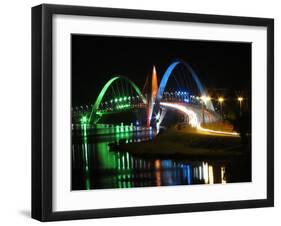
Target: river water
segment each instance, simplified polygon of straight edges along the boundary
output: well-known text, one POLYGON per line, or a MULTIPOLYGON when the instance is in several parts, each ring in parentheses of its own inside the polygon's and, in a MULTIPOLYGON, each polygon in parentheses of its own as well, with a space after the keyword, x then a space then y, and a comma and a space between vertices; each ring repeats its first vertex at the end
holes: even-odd
POLYGON ((97 136, 93 136, 89 135, 73 137, 72 152, 72 190, 106 189, 111 188, 128 188, 137 187, 160 186, 181 185, 204 184, 242 182, 251 181, 250 165, 248 159, 235 158, 219 159, 188 159, 183 157, 177 158, 162 158, 135 156, 129 153, 116 150, 116 145, 120 143, 143 142, 141 141, 153 139, 154 133, 150 130, 142 130, 135 132, 131 131, 97 136))

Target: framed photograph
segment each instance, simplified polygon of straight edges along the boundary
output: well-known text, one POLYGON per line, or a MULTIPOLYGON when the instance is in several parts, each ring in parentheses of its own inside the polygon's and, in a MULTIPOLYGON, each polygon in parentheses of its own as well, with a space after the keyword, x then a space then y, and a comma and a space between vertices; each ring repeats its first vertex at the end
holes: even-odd
POLYGON ((42 4, 32 8, 32 217, 41 221, 47 221, 139 215, 265 207, 274 205, 274 61, 274 19, 151 11, 42 4))

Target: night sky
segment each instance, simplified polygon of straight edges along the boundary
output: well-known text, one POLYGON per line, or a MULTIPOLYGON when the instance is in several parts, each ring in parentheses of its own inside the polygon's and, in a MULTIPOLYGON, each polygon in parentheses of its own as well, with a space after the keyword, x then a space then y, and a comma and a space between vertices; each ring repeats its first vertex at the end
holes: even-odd
POLYGON ((216 42, 167 39, 135 38, 104 36, 80 35, 72 35, 72 105, 76 106, 94 103, 98 94, 106 82, 115 75, 122 75, 128 77, 138 85, 142 89, 147 75, 155 64, 159 82, 167 67, 176 59, 181 59, 187 62, 194 69, 202 83, 207 88, 223 88, 231 90, 251 90, 251 43, 216 42))

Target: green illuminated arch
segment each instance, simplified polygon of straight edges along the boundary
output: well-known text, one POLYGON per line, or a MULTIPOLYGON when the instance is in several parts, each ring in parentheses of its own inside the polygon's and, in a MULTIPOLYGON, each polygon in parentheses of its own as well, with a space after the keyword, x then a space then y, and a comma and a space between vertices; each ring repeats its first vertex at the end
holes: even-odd
POLYGON ((99 94, 91 111, 91 113, 88 122, 90 122, 92 118, 93 113, 97 111, 101 103, 104 96, 105 96, 106 92, 112 83, 119 79, 122 79, 128 82, 133 87, 136 92, 141 98, 144 104, 148 103, 147 102, 145 98, 142 94, 140 90, 136 84, 134 82, 127 78, 123 76, 116 76, 112 78, 104 85, 104 86, 99 94))

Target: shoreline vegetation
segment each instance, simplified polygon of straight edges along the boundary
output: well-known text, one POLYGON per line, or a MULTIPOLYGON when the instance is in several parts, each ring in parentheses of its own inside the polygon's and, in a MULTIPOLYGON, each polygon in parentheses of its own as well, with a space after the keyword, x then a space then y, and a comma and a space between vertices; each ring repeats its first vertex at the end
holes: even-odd
POLYGON ((170 128, 167 130, 161 133, 151 140, 140 142, 142 143, 132 143, 126 144, 122 143, 114 147, 113 150, 123 151, 138 155, 152 157, 152 156, 157 157, 163 158, 168 157, 179 157, 183 156, 191 158, 210 158, 241 157, 249 154, 250 149, 247 144, 242 144, 240 136, 235 136, 221 135, 198 131, 198 130, 193 128, 187 127, 182 127, 178 125, 170 128))

